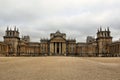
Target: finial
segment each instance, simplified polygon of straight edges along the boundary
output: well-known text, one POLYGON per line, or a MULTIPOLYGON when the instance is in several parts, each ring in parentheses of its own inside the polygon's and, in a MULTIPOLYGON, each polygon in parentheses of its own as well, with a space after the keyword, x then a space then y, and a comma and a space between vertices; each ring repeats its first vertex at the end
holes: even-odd
POLYGON ((100 27, 100 31, 102 31, 101 25, 100 27))
POLYGON ((11 32, 11 27, 10 30, 11 32))
POLYGON ((9 28, 7 25, 7 30, 8 32, 9 28))
POLYGON ((99 28, 98 31, 99 33, 99 28))
POLYGON ((58 29, 56 33, 60 33, 60 31, 58 29))
POLYGON ((16 25, 14 28, 14 31, 16 31, 16 25))
POLYGON ((17 27, 17 32, 19 32, 19 29, 17 27))
POLYGON ((109 27, 107 27, 107 31, 109 31, 109 27))

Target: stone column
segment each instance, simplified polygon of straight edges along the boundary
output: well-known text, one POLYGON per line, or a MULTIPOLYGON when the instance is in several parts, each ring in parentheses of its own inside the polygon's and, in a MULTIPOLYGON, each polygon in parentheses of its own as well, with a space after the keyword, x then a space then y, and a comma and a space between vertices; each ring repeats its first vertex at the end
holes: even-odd
POLYGON ((120 43, 119 45, 119 55, 120 53, 120 43))
POLYGON ((52 41, 52 55, 54 52, 54 43, 52 41))
POLYGON ((57 43, 55 43, 55 55, 57 52, 57 43))
POLYGON ((52 48, 54 48, 53 55, 55 52, 55 41, 54 43, 54 47, 52 48))
POLYGON ((61 54, 61 41, 59 44, 59 54, 61 54))
POLYGON ((62 41, 61 43, 61 55, 62 53, 62 41))
POLYGON ((63 43, 62 46, 62 54, 65 55, 66 53, 66 43, 63 43))
POLYGON ((54 52, 54 43, 50 43, 50 54, 51 56, 54 52))

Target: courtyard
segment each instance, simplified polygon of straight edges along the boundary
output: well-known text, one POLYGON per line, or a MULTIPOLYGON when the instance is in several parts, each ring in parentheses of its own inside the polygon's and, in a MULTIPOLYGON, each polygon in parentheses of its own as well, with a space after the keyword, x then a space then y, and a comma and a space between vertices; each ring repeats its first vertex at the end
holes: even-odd
POLYGON ((51 56, 47 57, 0 57, 0 80, 120 80, 120 58, 114 57, 106 57, 108 58, 102 57, 72 57, 54 56, 50 57, 51 56))

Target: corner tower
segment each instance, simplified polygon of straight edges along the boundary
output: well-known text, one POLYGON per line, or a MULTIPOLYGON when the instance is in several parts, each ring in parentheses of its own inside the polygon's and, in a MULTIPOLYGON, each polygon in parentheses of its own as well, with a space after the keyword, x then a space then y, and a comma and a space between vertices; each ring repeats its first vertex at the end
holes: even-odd
POLYGON ((107 29, 103 30, 101 29, 103 28, 98 29, 97 36, 97 40, 96 38, 98 51, 98 56, 107 56, 108 52, 109 54, 108 45, 112 43, 112 38, 110 33, 111 33, 109 29, 109 26, 107 29))
POLYGON ((19 30, 15 28, 17 27, 15 27, 12 31, 11 27, 10 30, 8 26, 7 29, 5 33, 5 36, 2 38, 4 38, 4 42, 8 45, 8 55, 17 55, 18 51, 18 44, 20 39, 19 34, 19 30))

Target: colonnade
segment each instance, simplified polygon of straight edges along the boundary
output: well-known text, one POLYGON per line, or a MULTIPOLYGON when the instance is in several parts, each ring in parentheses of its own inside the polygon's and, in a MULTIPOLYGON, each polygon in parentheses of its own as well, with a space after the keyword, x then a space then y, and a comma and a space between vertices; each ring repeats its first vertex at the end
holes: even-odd
POLYGON ((57 56, 57 54, 61 54, 62 52, 62 42, 54 42, 54 52, 57 56))
POLYGON ((62 54, 66 53, 66 43, 62 42, 51 42, 50 45, 50 54, 53 55, 64 55, 62 54))

